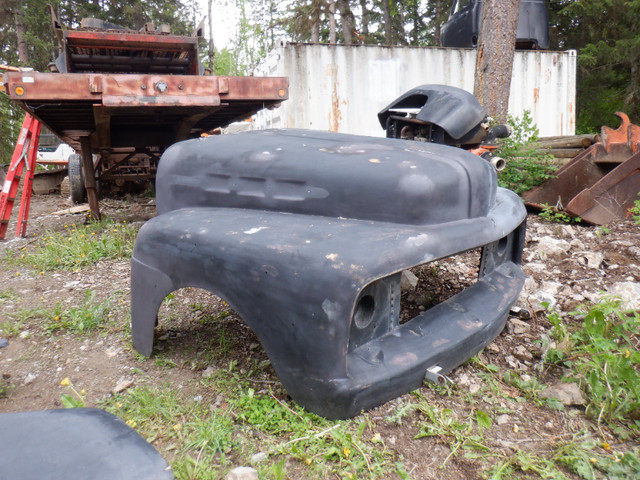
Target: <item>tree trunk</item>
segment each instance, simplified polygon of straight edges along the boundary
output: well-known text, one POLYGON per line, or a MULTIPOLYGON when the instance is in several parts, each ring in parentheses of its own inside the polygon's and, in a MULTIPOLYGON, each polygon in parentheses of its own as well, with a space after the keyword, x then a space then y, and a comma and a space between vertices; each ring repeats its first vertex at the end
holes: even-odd
POLYGON ((361 20, 361 36, 360 38, 365 44, 369 36, 369 12, 367 8, 367 0, 360 0, 360 4, 362 13, 361 20))
POLYGON ((383 0, 382 2, 383 16, 383 20, 385 36, 385 45, 393 45, 393 27, 391 17, 390 7, 389 0, 383 0))
POLYGON ((321 20, 320 20, 322 9, 322 2, 319 0, 313 0, 312 3, 311 22, 312 20, 311 29, 311 43, 320 43, 320 26, 321 20))
POLYGON ((414 2, 409 5, 408 9, 410 10, 409 17, 413 26, 411 34, 410 41, 411 45, 417 46, 419 41, 420 18, 419 17, 419 6, 418 2, 414 2))
POLYGON ((22 7, 18 6, 14 11, 14 16, 16 35, 18 54, 19 61, 26 66, 29 65, 29 54, 28 47, 27 43, 25 39, 26 32, 26 28, 23 22, 23 12, 22 7))
POLYGON ((329 43, 334 44, 336 43, 336 33, 335 10, 336 6, 335 4, 335 0, 328 0, 329 21, 330 31, 329 39, 329 43))
POLYGON ((440 39, 441 33, 441 29, 442 21, 441 23, 442 11, 442 0, 436 0, 435 4, 434 21, 435 19, 434 38, 434 45, 439 46, 441 45, 440 39))
POLYGON ((315 22, 312 24, 311 37, 311 42, 314 43, 319 43, 320 39, 320 26, 319 22, 315 22))
POLYGON ((348 0, 337 0, 337 4, 341 19, 343 36, 345 46, 346 45, 351 45, 353 42, 353 35, 354 31, 355 19, 353 14, 350 8, 348 0))
POLYGON ((213 25, 212 10, 213 10, 212 6, 213 0, 208 0, 208 4, 209 34, 210 36, 208 45, 208 49, 209 67, 211 70, 212 76, 215 72, 214 66, 215 56, 215 50, 213 34, 213 25))
POLYGON ((487 113, 499 122, 506 121, 510 88, 519 10, 519 0, 484 0, 482 9, 481 22, 478 42, 475 78, 474 93, 487 113))

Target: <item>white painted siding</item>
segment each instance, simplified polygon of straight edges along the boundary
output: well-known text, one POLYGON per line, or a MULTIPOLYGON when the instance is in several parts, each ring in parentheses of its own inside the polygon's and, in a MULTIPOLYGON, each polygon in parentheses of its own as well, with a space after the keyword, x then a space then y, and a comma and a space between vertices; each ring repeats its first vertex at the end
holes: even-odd
MULTIPOLYGON (((384 133, 377 120, 377 113, 407 90, 423 84, 445 84, 473 91, 476 50, 427 47, 347 46, 341 45, 283 43, 273 51, 258 73, 262 75, 288 76, 290 84, 289 98, 276 110, 259 112, 254 124, 256 128, 306 128, 383 137, 384 133)), ((576 51, 559 52, 541 51, 517 51, 515 55, 508 113, 519 116, 528 109, 542 136, 571 135, 575 133, 575 97, 576 51)))

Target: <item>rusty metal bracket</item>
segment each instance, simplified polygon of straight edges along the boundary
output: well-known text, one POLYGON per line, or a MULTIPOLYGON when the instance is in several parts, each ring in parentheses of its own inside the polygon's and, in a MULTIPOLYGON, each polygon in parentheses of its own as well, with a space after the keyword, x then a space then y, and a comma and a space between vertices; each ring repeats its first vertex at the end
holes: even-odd
POLYGON ((640 141, 640 127, 631 123, 627 115, 622 112, 615 112, 622 122, 616 130, 606 126, 601 127, 601 141, 594 144, 569 162, 555 173, 555 177, 521 195, 529 207, 539 208, 543 205, 558 205, 570 214, 579 217, 587 223, 602 225, 617 220, 625 219, 629 208, 633 206, 640 188, 640 159, 638 152, 640 141))

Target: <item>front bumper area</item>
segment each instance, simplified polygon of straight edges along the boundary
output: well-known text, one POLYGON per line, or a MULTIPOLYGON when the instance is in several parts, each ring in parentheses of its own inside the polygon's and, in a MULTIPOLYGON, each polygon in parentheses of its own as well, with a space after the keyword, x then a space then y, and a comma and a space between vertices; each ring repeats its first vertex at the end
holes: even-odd
POLYGON ((525 280, 519 266, 524 242, 526 211, 518 195, 497 187, 496 171, 484 160, 460 149, 427 143, 300 130, 269 130, 180 142, 164 152, 157 175, 158 215, 140 228, 132 260, 131 281, 132 332, 134 348, 145 356, 152 353, 157 311, 166 295, 182 287, 204 288, 225 300, 258 336, 281 382, 294 400, 311 411, 330 418, 348 418, 419 386, 428 370, 446 373, 476 353, 500 332, 525 280), (401 271, 479 248, 483 250, 478 282, 442 304, 400 325, 401 271))
MULTIPOLYGON (((443 375, 470 358, 498 335, 525 281, 519 265, 524 237, 524 207, 512 231, 492 216, 468 221, 428 227, 398 229, 397 225, 247 210, 194 208, 172 211, 150 220, 140 230, 132 260, 132 330, 134 349, 145 355, 151 355, 157 311, 165 296, 181 287, 198 287, 211 291, 227 301, 258 336, 286 390, 296 402, 327 418, 348 418, 420 386, 428 368, 438 367, 443 375), (484 248, 479 281, 443 303, 400 325, 400 273, 406 269, 480 247, 484 248)), ((509 191, 500 192, 496 208, 520 210, 521 201, 509 191)))

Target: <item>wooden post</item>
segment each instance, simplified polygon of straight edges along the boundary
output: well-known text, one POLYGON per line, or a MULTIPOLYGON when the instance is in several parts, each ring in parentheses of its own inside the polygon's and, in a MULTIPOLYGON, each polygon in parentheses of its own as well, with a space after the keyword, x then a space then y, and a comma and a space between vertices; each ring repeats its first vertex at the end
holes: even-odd
POLYGON ((96 185, 95 172, 91 148, 90 139, 87 135, 80 138, 81 148, 81 152, 84 174, 84 181, 88 200, 92 216, 97 219, 101 219, 101 215, 99 207, 98 197, 96 185))

